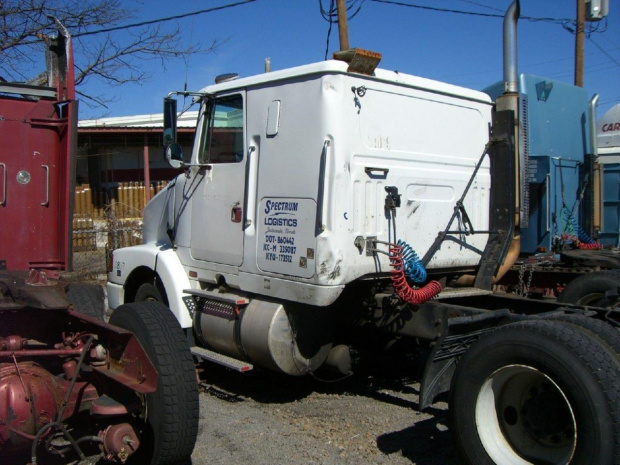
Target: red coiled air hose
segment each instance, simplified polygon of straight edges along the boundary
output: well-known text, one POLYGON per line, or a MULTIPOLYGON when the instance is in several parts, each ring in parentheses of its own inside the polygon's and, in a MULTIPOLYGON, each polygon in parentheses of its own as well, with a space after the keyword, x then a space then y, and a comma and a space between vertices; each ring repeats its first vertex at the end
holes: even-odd
POLYGON ((585 250, 599 250, 603 249, 603 245, 597 242, 587 243, 581 242, 577 242, 576 246, 580 249, 585 250))
POLYGON ((431 299, 437 295, 442 291, 442 285, 437 281, 432 281, 428 283, 423 287, 419 289, 413 289, 407 281, 404 271, 402 252, 402 247, 395 245, 391 245, 389 249, 389 254, 390 266, 392 267, 391 274, 391 278, 394 290, 402 300, 412 304, 421 304, 431 299))
POLYGON ((582 250, 601 250, 604 248, 602 244, 595 242, 588 243, 580 241, 578 237, 574 235, 568 234, 562 234, 561 236, 562 240, 567 241, 573 242, 576 247, 582 250))

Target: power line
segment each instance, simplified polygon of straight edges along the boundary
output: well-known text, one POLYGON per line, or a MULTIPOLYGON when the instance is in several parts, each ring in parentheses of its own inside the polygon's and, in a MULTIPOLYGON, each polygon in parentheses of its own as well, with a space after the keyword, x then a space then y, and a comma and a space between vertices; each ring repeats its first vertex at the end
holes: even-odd
MULTIPOLYGON (((451 74, 447 74, 436 76, 439 79, 451 79, 465 77, 484 75, 494 74, 498 72, 497 67, 467 73, 451 74)), ((525 69, 528 69, 561 62, 572 61, 573 57, 568 58, 563 58, 541 62, 529 63, 524 63, 521 67, 525 69)), ((610 63, 607 61, 601 63, 586 65, 586 71, 591 72, 615 68, 614 63, 609 66, 604 66, 610 63)), ((545 76, 549 77, 569 75, 575 71, 571 70, 569 71, 561 71, 558 73, 553 74, 545 73, 545 76)))
POLYGON ((617 50, 620 49, 620 46, 612 41, 611 40, 607 35, 602 35, 602 37, 610 43, 614 47, 613 50, 617 50))
POLYGON ((113 27, 73 34, 72 37, 79 37, 114 31, 121 30, 164 22, 212 12, 230 8, 253 2, 257 0, 244 0, 236 3, 225 5, 183 14, 167 17, 125 25, 113 27))
POLYGON ((326 61, 329 51, 330 39, 332 28, 334 22, 333 18, 333 14, 335 9, 335 4, 334 0, 330 0, 330 6, 327 12, 323 7, 322 0, 319 0, 319 4, 322 15, 324 19, 328 20, 329 24, 326 41, 325 56, 326 61))
MULTIPOLYGON (((562 80, 574 77, 574 69, 566 70, 567 71, 562 70, 556 71, 558 72, 545 73, 545 76, 554 79, 562 80)), ((617 67, 613 64, 607 66, 602 65, 586 66, 585 70, 589 76, 598 73, 602 71, 608 70, 617 67)))
MULTIPOLYGON (((328 9, 324 8, 323 4, 323 0, 319 0, 319 7, 322 16, 329 24, 326 41, 325 60, 327 60, 329 50, 330 38, 333 24, 338 24, 338 15, 336 6, 334 0, 330 0, 330 5, 328 9)), ((346 9, 347 13, 347 20, 353 19, 360 11, 365 0, 348 0, 346 9), (356 7, 358 8, 353 13, 349 13, 356 7)))
MULTIPOLYGON (((319 0, 319 4, 322 17, 329 22, 338 23, 338 18, 337 9, 334 4, 334 0, 330 0, 330 8, 326 10, 323 6, 323 1, 319 0)), ((346 19, 350 20, 354 18, 360 11, 363 4, 366 0, 348 0, 346 9, 348 18, 346 19), (349 14, 357 5, 357 9, 353 13, 349 14)))
POLYGON ((619 67, 620 67, 620 62, 613 57, 602 47, 595 41, 590 37, 588 37, 588 38, 593 45, 602 53, 606 56, 614 63, 619 67))
POLYGON ((620 101, 620 96, 616 96, 618 97, 613 97, 610 99, 609 99, 602 101, 599 102, 599 105, 603 105, 611 103, 618 101, 620 101))
POLYGON ((503 10, 493 7, 479 3, 475 2, 471 0, 460 0, 463 2, 478 6, 489 9, 489 10, 498 11, 503 13, 503 10))
MULTIPOLYGON (((443 12, 475 16, 499 18, 503 18, 504 14, 483 13, 470 11, 441 8, 402 2, 394 0, 369 0, 377 3, 390 4, 401 6, 439 12, 443 12)), ((572 33, 576 32, 568 25, 574 23, 574 19, 562 18, 534 17, 524 16, 521 19, 532 21, 542 21, 560 24, 567 30, 572 33)), ((620 67, 620 62, 613 57, 588 35, 588 38, 599 51, 605 55, 615 64, 620 67)), ((589 33, 598 32, 603 32, 606 28, 606 24, 601 31, 597 31, 598 27, 590 30, 589 33)), ((461 0, 468 3, 475 4, 479 6, 485 6, 469 0, 461 0)))
MULTIPOLYGON (((504 18, 503 14, 486 13, 462 10, 449 9, 422 5, 410 3, 406 3, 394 0, 369 0, 378 3, 389 4, 406 7, 421 9, 439 12, 460 14, 474 16, 498 18, 504 18)), ((521 19, 535 22, 539 21, 554 22, 552 23, 563 24, 573 22, 575 21, 571 18, 558 18, 536 17, 522 16, 521 19)))

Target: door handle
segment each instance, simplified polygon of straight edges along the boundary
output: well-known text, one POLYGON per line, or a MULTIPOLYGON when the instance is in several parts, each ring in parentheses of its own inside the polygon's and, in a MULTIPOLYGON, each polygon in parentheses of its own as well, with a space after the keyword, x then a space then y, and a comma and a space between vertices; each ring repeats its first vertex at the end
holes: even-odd
POLYGON ((49 166, 45 165, 41 165, 44 170, 45 170, 46 180, 46 188, 45 201, 41 203, 41 207, 42 206, 46 207, 49 206, 49 178, 49 166))
POLYGON ((373 167, 365 167, 365 173, 371 176, 373 175, 377 176, 377 173, 381 173, 382 176, 387 177, 388 172, 389 174, 389 169, 387 168, 373 167))
POLYGON ((238 204, 240 203, 237 203, 232 207, 231 212, 231 222, 236 223, 241 223, 243 218, 242 211, 242 207, 238 204))
POLYGON ((248 217, 248 212, 253 211, 254 207, 254 197, 252 197, 252 206, 250 203, 250 194, 251 190, 255 193, 255 189, 251 189, 253 182, 251 182, 251 174, 256 164, 255 156, 256 146, 249 146, 246 160, 244 202, 243 201, 245 215, 243 228, 245 229, 252 225, 252 219, 248 217))
POLYGON ((325 187, 326 182, 327 162, 328 149, 331 144, 331 140, 327 139, 324 142, 323 148, 321 154, 319 168, 319 183, 317 195, 317 206, 316 231, 319 233, 323 232, 327 227, 324 223, 325 195, 326 188, 325 187))

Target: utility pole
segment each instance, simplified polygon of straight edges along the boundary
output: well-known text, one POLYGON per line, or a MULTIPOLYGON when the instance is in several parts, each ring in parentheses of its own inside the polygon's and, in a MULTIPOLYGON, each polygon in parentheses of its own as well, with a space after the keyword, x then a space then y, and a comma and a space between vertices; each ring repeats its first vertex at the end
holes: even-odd
POLYGON ((346 4, 346 0, 337 0, 338 23, 339 29, 340 51, 349 50, 348 28, 347 19, 346 4))
POLYGON ((577 15, 575 37, 575 64, 574 85, 576 86, 583 87, 584 50, 585 22, 585 0, 577 0, 577 15))

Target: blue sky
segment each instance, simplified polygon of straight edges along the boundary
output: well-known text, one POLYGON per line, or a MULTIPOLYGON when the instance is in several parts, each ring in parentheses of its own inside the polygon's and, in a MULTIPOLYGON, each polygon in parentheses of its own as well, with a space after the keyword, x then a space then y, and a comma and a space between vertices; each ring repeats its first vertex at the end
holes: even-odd
MULTIPOLYGON (((226 40, 215 53, 193 56, 186 62, 180 60, 163 65, 159 60, 145 61, 144 66, 152 77, 141 84, 110 88, 91 80, 83 91, 117 97, 107 110, 93 109, 81 104, 81 119, 103 116, 122 116, 160 112, 164 95, 173 90, 197 90, 212 82, 216 75, 232 72, 245 76, 263 73, 265 58, 270 58, 272 71, 324 60, 329 25, 320 14, 319 0, 258 0, 240 6, 175 21, 182 29, 182 42, 188 44, 199 41, 204 45, 215 39, 226 40)), ((382 52, 381 67, 476 89, 481 89, 502 78, 502 19, 433 11, 378 2, 374 0, 357 0, 362 9, 348 23, 350 46, 382 52)), ((574 36, 558 23, 520 19, 518 27, 519 39, 519 71, 536 74, 572 83, 574 70, 574 36)), ((584 86, 590 94, 600 93, 598 115, 620 102, 620 3, 610 0, 610 13, 606 22, 594 23, 599 28, 585 40, 584 86)), ((239 0, 181 0, 176 2, 150 0, 136 4, 138 14, 126 23, 166 17, 233 3, 239 0)), ((502 14, 512 0, 398 0, 402 3, 490 14, 502 14)), ((576 0, 521 0, 521 16, 567 19, 575 18, 576 0)), ((329 56, 339 48, 337 25, 333 25, 329 45, 329 56)), ((330 0, 323 0, 323 5, 328 8, 330 0)))

